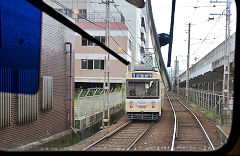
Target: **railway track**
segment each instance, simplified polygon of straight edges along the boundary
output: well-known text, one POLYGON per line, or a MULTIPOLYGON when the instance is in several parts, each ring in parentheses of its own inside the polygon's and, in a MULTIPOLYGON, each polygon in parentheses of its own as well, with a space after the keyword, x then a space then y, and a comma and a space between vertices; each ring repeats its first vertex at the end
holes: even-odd
POLYGON ((85 151, 127 151, 131 149, 137 142, 151 127, 153 123, 154 122, 135 122, 129 121, 121 126, 117 129, 100 139, 82 150, 85 151))
POLYGON ((213 150, 215 149, 213 145, 204 128, 198 118, 192 113, 190 109, 186 107, 183 103, 172 94, 167 94, 170 104, 173 110, 175 121, 174 130, 172 140, 171 151, 196 151, 213 150))

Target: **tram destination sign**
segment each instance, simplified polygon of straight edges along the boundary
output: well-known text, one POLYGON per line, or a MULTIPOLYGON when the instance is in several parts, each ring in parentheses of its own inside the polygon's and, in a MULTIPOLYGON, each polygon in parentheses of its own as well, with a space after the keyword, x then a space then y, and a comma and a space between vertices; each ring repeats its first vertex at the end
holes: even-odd
POLYGON ((132 78, 152 78, 152 73, 132 73, 132 78))

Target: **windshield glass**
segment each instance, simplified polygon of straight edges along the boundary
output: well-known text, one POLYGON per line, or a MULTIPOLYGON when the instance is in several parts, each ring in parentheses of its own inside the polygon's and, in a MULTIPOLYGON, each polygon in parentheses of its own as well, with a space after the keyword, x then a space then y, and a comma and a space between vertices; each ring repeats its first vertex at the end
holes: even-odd
POLYGON ((147 81, 128 81, 128 84, 127 97, 142 97, 140 98, 147 97, 157 97, 159 96, 158 89, 158 81, 156 80, 151 80, 147 81))
POLYGON ((234 92, 239 80, 234 76, 238 69, 239 58, 235 51, 239 49, 238 41, 240 32, 237 27, 237 19, 240 8, 237 0, 171 0, 0 0, 0 150, 27 151, 37 150, 42 151, 84 151, 158 151, 214 151, 228 143, 233 143, 233 136, 240 136, 234 132, 240 132, 236 118, 240 113, 236 102, 240 101, 234 92), (141 138, 139 130, 144 127, 148 127, 145 119, 157 119, 141 138), (181 103, 182 101, 200 120, 194 118, 181 103), (135 118, 140 121, 126 123, 135 118), (104 139, 98 142, 100 138, 104 139))

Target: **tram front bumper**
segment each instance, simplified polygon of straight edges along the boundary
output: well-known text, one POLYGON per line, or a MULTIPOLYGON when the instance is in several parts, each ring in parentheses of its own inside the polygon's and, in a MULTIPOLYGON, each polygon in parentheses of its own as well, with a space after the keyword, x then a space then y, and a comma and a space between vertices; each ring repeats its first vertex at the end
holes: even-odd
POLYGON ((158 120, 159 116, 159 113, 157 112, 127 112, 127 119, 138 120, 158 120))

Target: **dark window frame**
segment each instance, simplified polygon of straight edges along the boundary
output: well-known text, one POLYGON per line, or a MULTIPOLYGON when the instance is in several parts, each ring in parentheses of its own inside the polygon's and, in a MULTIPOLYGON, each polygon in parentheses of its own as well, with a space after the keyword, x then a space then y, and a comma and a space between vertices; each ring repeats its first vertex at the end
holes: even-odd
MULTIPOLYGON (((98 46, 98 45, 91 41, 87 40, 87 39, 82 37, 82 44, 80 45, 85 46, 91 47, 98 46)), ((103 44, 105 44, 105 36, 92 36, 95 38, 103 44)))
POLYGON ((87 59, 82 59, 81 60, 81 69, 83 70, 87 70, 88 68, 88 63, 87 59), (84 64, 85 67, 83 69, 83 64, 84 60, 86 60, 86 67, 84 64))
POLYGON ((81 59, 81 70, 104 70, 104 60, 98 59, 81 59), (100 61, 98 63, 98 67, 95 67, 95 63, 96 61, 100 61), (83 61, 86 60, 86 62, 84 66, 83 65, 83 61), (92 64, 92 66, 90 69, 90 64, 92 64), (92 62, 92 63, 89 62, 93 61, 92 62))

